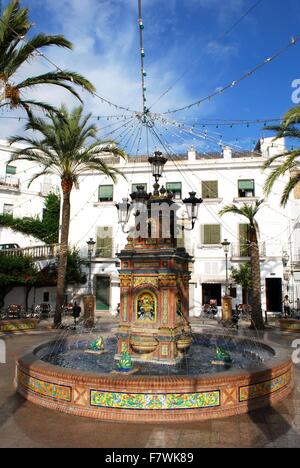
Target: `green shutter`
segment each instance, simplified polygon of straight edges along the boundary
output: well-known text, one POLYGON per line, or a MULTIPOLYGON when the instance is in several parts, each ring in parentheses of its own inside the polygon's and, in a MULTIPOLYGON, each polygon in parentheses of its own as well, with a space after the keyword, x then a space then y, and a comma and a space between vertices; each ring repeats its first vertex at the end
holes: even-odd
POLYGON ((99 201, 112 201, 113 199, 113 186, 111 185, 104 185, 99 187, 99 201))
POLYGON ((202 198, 205 199, 209 199, 218 198, 218 181, 203 181, 202 184, 202 198))
POLYGON ((249 244, 250 240, 250 229, 248 224, 240 224, 239 227, 239 232, 240 252, 240 256, 243 257, 249 257, 250 255, 250 248, 248 244, 249 244))
POLYGON ((9 165, 7 165, 6 168, 6 174, 9 175, 16 175, 17 170, 16 167, 9 165))
POLYGON ((177 247, 180 248, 185 248, 185 231, 183 231, 185 230, 181 231, 179 235, 181 236, 177 238, 177 247))
POLYGON ((220 244, 221 240, 221 226, 219 225, 204 225, 203 235, 204 237, 203 241, 204 245, 215 245, 220 244))
POLYGON ((180 199, 182 195, 182 184, 180 183, 167 183, 166 185, 166 189, 174 194, 175 198, 180 199))
POLYGON ((243 180, 239 181, 239 189, 242 190, 254 190, 254 180, 243 180))
POLYGON ((148 189, 147 184, 141 183, 139 184, 132 184, 132 193, 136 193, 138 191, 137 188, 137 187, 142 186, 143 186, 145 192, 146 191, 147 193, 148 189))
POLYGON ((112 227, 101 227, 97 229, 97 239, 96 244, 97 256, 103 258, 112 258, 113 256, 113 244, 112 231, 112 227))

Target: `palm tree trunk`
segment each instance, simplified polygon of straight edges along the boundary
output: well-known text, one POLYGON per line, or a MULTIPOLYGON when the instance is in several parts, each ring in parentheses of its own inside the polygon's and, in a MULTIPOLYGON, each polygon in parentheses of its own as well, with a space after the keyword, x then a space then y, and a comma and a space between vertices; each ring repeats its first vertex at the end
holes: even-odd
POLYGON ((56 307, 54 321, 54 325, 57 329, 61 326, 62 318, 62 309, 64 304, 65 286, 65 281, 67 266, 68 244, 69 238, 70 216, 70 211, 71 207, 70 202, 70 196, 72 188, 73 182, 64 180, 62 182, 63 198, 62 219, 60 250, 58 267, 57 282, 56 303, 56 307))
POLYGON ((262 315, 261 302, 261 288, 260 255, 256 229, 252 227, 251 238, 251 264, 252 286, 252 305, 251 322, 252 320, 251 328, 254 328, 260 330, 264 329, 264 324, 262 315))

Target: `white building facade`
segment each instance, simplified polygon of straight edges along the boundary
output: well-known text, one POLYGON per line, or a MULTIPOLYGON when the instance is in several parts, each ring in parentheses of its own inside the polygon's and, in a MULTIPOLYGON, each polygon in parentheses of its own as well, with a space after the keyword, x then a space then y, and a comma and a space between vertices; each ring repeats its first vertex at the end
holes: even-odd
MULTIPOLYGON (((199 216, 193 231, 186 231, 184 239, 180 240, 180 246, 184 245, 194 259, 190 289, 191 316, 200 314, 203 305, 215 298, 220 306, 225 290, 226 276, 225 255, 221 244, 225 238, 231 243, 228 269, 249 261, 249 251, 247 247, 248 228, 246 219, 233 215, 218 216, 223 207, 234 203, 238 205, 264 198, 263 188, 268 172, 263 172, 262 167, 265 160, 284 151, 284 140, 274 141, 269 138, 261 141, 259 153, 237 152, 225 147, 221 153, 201 155, 192 150, 188 154, 172 158, 165 166, 161 184, 174 193, 176 201, 181 207, 180 211, 184 217, 185 209, 182 202, 192 191, 204 199, 199 211, 199 216)), ((120 301, 118 270, 118 253, 126 246, 127 238, 118 222, 118 216, 115 204, 126 198, 142 184, 148 192, 152 192, 153 179, 147 157, 131 158, 127 160, 112 160, 117 168, 123 172, 126 178, 119 177, 115 186, 105 175, 85 174, 80 181, 80 189, 71 193, 71 208, 70 245, 78 249, 83 260, 87 258, 87 241, 92 237, 96 242, 95 255, 92 261, 92 280, 98 312, 115 311, 120 301)), ((280 200, 283 189, 288 180, 288 175, 275 183, 271 196, 266 200, 257 217, 260 233, 262 301, 263 310, 280 311, 283 295, 288 294, 295 304, 300 295, 300 194, 296 189, 286 208, 280 208, 280 200)), ((18 205, 14 212, 18 216, 40 215, 43 203, 41 185, 58 186, 58 181, 48 179, 36 181, 29 194, 21 181, 19 195, 7 188, 2 190, 0 181, 0 211, 7 210, 6 205, 18 205)), ((68 301, 77 300, 88 291, 86 286, 68 290, 68 301)), ((5 155, 12 151, 3 144, 0 148, 0 176, 5 177, 5 155)), ((242 288, 230 281, 235 304, 243 303, 242 288)), ((28 179, 33 169, 18 162, 15 177, 20 177, 21 171, 26 171, 24 178, 28 179)), ((1 234, 1 243, 8 242, 9 233, 5 229, 1 234)))

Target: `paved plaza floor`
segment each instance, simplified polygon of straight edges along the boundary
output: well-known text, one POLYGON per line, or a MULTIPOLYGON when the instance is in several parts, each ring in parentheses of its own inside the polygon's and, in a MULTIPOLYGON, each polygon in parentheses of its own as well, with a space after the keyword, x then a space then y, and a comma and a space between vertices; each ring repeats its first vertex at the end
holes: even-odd
MULTIPOLYGON (((54 336, 56 332, 51 332, 45 328, 29 334, 24 334, 0 336, 7 344, 7 365, 0 365, 0 448, 8 447, 31 448, 77 447, 132 448, 156 448, 257 447, 285 447, 289 448, 300 447, 300 364, 295 367, 295 388, 293 394, 284 401, 271 408, 255 411, 250 414, 212 421, 188 424, 171 424, 165 425, 108 423, 56 413, 34 405, 26 401, 15 393, 13 382, 16 359, 27 352, 30 348, 54 336)), ((292 351, 292 342, 298 335, 284 334, 274 328, 265 332, 267 338, 287 347, 292 351)), ((250 333, 241 329, 240 334, 250 333)))

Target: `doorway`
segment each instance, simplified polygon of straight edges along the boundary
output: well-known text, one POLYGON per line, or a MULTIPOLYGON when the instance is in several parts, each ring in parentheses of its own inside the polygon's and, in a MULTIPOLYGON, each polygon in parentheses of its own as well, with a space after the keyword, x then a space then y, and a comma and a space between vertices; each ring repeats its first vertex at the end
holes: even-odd
POLYGON ((110 277, 108 276, 97 276, 96 279, 96 310, 99 311, 109 311, 110 307, 110 290, 111 286, 110 281, 110 277))
POLYGON ((217 305, 221 307, 221 299, 222 293, 221 295, 222 285, 220 284, 202 284, 202 304, 209 304, 210 300, 212 299, 216 299, 217 301, 217 305))
POLYGON ((266 281, 266 295, 267 311, 272 312, 278 312, 282 311, 282 301, 283 297, 282 292, 282 279, 280 278, 267 278, 266 281))

